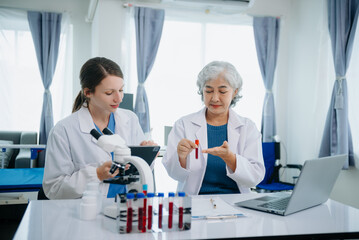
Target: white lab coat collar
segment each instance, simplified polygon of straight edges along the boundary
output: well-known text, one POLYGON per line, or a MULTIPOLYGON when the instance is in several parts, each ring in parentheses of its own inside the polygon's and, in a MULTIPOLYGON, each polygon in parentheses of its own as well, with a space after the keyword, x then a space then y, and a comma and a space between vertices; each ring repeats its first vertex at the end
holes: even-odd
MULTIPOLYGON (((89 108, 82 106, 78 111, 78 115, 80 127, 81 132, 89 134, 92 129, 96 128, 91 115, 88 109, 89 108)), ((115 133, 116 133, 123 137, 126 136, 124 130, 129 128, 130 118, 127 114, 120 114, 121 109, 117 109, 117 110, 114 114, 115 124, 116 122, 115 129, 115 133)), ((92 141, 94 142, 98 141, 94 138, 92 138, 92 141)))
POLYGON ((238 141, 240 137, 240 131, 236 130, 238 128, 244 125, 243 119, 241 118, 230 108, 229 111, 229 116, 227 129, 229 149, 233 152, 236 152, 238 141))
POLYGON ((81 132, 90 134, 90 131, 95 128, 95 125, 93 121, 92 117, 87 107, 82 106, 78 111, 78 115, 80 127, 81 132))
MULTIPOLYGON (((232 128, 236 128, 242 126, 240 125, 244 125, 244 121, 236 114, 232 108, 229 108, 229 115, 228 124, 230 124, 232 128)), ((199 126, 207 125, 206 124, 206 120, 205 116, 207 108, 205 106, 203 109, 198 112, 197 113, 193 118, 191 121, 195 124, 199 126)))

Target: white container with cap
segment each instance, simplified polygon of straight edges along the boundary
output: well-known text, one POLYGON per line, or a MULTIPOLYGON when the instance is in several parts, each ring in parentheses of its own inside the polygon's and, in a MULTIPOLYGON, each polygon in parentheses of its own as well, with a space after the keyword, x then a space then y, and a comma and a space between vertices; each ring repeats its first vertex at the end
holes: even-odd
POLYGON ((89 195, 83 197, 81 202, 80 205, 80 218, 83 220, 92 220, 96 218, 97 214, 97 197, 89 195))
POLYGON ((83 193, 83 197, 88 196, 92 196, 96 197, 97 201, 97 213, 99 214, 102 210, 102 197, 99 190, 99 183, 97 182, 90 182, 86 184, 86 189, 83 193))

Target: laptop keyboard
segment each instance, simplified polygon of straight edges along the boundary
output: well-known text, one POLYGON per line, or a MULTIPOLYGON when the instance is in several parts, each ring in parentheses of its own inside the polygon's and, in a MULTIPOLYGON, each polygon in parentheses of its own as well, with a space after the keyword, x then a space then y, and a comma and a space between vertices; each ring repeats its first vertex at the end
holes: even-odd
POLYGON ((279 211, 285 210, 289 201, 290 197, 286 197, 286 198, 276 200, 276 201, 269 202, 267 203, 261 204, 258 206, 270 209, 281 210, 279 211))

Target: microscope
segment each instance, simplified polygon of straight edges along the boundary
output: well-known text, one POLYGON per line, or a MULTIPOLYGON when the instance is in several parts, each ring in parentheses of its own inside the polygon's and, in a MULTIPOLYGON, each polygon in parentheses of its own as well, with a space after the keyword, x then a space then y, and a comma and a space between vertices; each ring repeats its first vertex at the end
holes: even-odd
MULTIPOLYGON (((101 135, 96 129, 92 129, 90 133, 93 137, 97 139, 97 145, 101 147, 105 151, 114 153, 113 162, 109 173, 113 173, 119 168, 119 174, 116 178, 103 181, 105 182, 115 184, 120 184, 127 185, 127 191, 135 193, 143 191, 143 185, 147 185, 148 192, 154 192, 154 185, 152 171, 146 161, 136 156, 131 156, 131 150, 126 144, 125 140, 121 138, 118 134, 113 134, 112 131, 107 128, 103 130, 104 135, 101 135), (127 164, 131 164, 137 169, 139 176, 131 175, 125 175, 125 168, 127 164)), ((116 203, 105 208, 104 209, 104 214, 112 218, 116 218, 117 212, 117 207, 116 203)))

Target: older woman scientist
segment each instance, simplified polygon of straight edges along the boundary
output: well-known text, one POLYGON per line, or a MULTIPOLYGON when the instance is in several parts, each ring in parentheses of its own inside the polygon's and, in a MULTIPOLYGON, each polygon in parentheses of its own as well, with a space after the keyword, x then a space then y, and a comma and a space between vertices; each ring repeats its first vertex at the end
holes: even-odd
POLYGON ((239 93, 242 87, 242 79, 233 65, 227 62, 214 61, 204 67, 198 76, 197 85, 205 107, 198 112, 183 117, 176 121, 168 137, 168 143, 166 152, 162 161, 169 175, 179 182, 178 191, 185 191, 188 195, 209 194, 247 193, 263 179, 265 172, 261 144, 261 135, 252 121, 237 114, 231 109, 240 98, 239 93), (202 150, 197 159, 193 150, 197 147, 202 150), (195 140, 199 140, 199 145, 195 145, 195 140))
POLYGON ((51 199, 81 198, 88 182, 96 182, 100 183, 100 190, 103 195, 107 195, 111 192, 121 192, 125 191, 125 186, 112 184, 101 183, 103 180, 111 178, 118 174, 118 170, 112 174, 109 172, 112 162, 112 158, 111 154, 105 151, 96 144, 97 140, 91 136, 90 131, 96 127, 101 133, 103 129, 107 127, 115 133, 120 135, 126 142, 127 145, 157 145, 150 141, 145 141, 145 136, 139 124, 137 116, 132 112, 128 110, 118 108, 123 98, 123 89, 124 85, 123 74, 119 66, 114 62, 108 59, 101 57, 97 57, 88 60, 81 68, 80 75, 81 90, 74 102, 72 114, 66 118, 58 122, 50 132, 47 144, 45 167, 43 182, 43 187, 45 195, 51 199), (121 187, 119 189, 111 189, 112 185, 115 188, 121 187))

